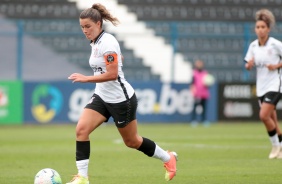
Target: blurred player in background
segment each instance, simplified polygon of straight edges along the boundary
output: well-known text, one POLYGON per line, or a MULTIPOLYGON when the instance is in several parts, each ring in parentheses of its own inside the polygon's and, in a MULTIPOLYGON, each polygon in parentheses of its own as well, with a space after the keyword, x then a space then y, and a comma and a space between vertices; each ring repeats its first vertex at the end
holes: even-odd
POLYGON ((268 133, 272 145, 272 149, 269 155, 269 159, 278 158, 282 158, 281 142, 282 138, 277 118, 276 110, 276 106, 281 97, 281 71, 280 67, 282 67, 281 63, 282 49, 282 43, 278 40, 268 35, 275 24, 275 20, 274 16, 270 10, 263 9, 256 12, 255 20, 256 20, 255 28, 255 32, 257 36, 257 39, 251 43, 245 57, 245 68, 249 70, 256 66, 257 77, 256 82, 256 87, 257 95, 259 99, 260 111, 259 116, 261 120, 264 124, 268 133))
MULTIPOLYGON (((145 155, 159 159, 163 162, 166 170, 165 179, 170 180, 176 175, 176 160, 177 154, 174 152, 166 151, 159 147, 156 143, 149 139, 140 136, 137 131, 137 122, 136 118, 137 100, 134 90, 130 84, 125 80, 122 68, 122 57, 119 44, 115 37, 102 29, 103 21, 108 21, 115 25, 118 23, 118 19, 112 16, 106 8, 100 4, 94 4, 92 7, 85 10, 80 14, 80 24, 85 37, 91 41, 92 52, 89 61, 90 66, 94 72, 94 76, 87 76, 77 73, 73 73, 68 78, 74 82, 89 83, 96 83, 95 91, 91 99, 84 109, 76 127, 76 165, 79 173, 67 184, 89 184, 88 173, 88 169, 90 154, 90 142, 89 135, 104 122, 107 122, 110 117, 113 117, 116 126, 126 146, 143 152, 145 155)), ((112 168, 118 171, 118 168, 112 168)), ((126 173, 120 173, 121 176, 126 173)))
POLYGON ((191 88, 190 88, 192 92, 194 98, 194 102, 193 109, 191 116, 191 125, 193 126, 197 126, 199 122, 200 121, 204 123, 204 125, 209 125, 209 121, 207 119, 206 115, 207 101, 210 95, 209 88, 209 84, 208 86, 205 82, 205 78, 208 74, 207 70, 204 69, 204 62, 201 60, 196 60, 194 63, 194 67, 192 79, 191 88), (199 120, 197 117, 197 108, 199 107, 202 109, 199 114, 201 119, 199 120))

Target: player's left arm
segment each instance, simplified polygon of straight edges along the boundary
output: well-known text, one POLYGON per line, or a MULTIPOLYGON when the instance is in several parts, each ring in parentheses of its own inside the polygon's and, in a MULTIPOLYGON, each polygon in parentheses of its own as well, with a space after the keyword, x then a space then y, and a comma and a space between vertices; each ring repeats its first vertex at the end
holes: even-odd
POLYGON ((282 42, 278 41, 274 46, 275 49, 279 58, 279 62, 278 64, 274 64, 266 65, 267 68, 272 71, 277 69, 282 68, 282 42))
POLYGON ((282 68, 282 62, 277 63, 279 64, 272 64, 266 65, 267 68, 272 71, 277 69, 282 68))
POLYGON ((104 75, 105 79, 112 80, 116 80, 118 76, 118 55, 117 53, 112 51, 113 52, 106 52, 104 55, 104 60, 106 64, 106 67, 107 71, 105 74, 104 72, 105 76, 104 75))

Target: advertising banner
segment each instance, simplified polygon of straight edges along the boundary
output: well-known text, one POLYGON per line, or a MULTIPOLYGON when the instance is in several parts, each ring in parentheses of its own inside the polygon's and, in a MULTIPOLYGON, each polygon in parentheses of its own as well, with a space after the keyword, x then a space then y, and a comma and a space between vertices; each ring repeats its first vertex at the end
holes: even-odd
MULTIPOLYGON (((164 83, 133 83, 138 99, 138 113, 139 121, 152 122, 191 122, 191 114, 193 107, 194 100, 188 84, 164 83)), ((207 115, 208 121, 212 122, 217 120, 217 90, 216 85, 210 87, 211 97, 208 101, 207 106, 207 115)))
MULTIPOLYGON (((28 123, 39 123, 43 124, 48 123, 75 123, 77 122, 84 107, 89 101, 94 92, 95 84, 86 84, 66 82, 52 82, 48 83, 28 82, 24 84, 24 91, 25 97, 24 102, 25 106, 24 113, 24 121, 28 123)), ((138 83, 132 83, 137 95, 138 101, 137 118, 139 122, 190 122, 190 115, 193 105, 193 98, 188 84, 168 84, 157 82, 142 82, 138 83)), ((217 121, 217 87, 215 84, 211 89, 211 97, 208 103, 208 121, 217 121)))
POLYGON ((259 110, 258 99, 256 96, 256 88, 255 84, 251 83, 234 83, 230 84, 226 83, 227 84, 220 84, 219 87, 219 115, 218 113, 219 120, 227 121, 230 120, 235 121, 233 120, 251 121, 255 121, 259 120, 259 110))
POLYGON ((25 82, 24 85, 24 92, 25 96, 24 103, 24 119, 25 123, 38 123, 42 124, 53 123, 68 123, 77 121, 82 110, 89 100, 93 92, 95 85, 87 84, 82 84, 67 82, 49 82, 44 83, 34 82, 25 82))
POLYGON ((0 81, 0 124, 21 124, 23 119, 22 116, 22 107, 23 109, 22 102, 22 83, 19 81, 0 81))

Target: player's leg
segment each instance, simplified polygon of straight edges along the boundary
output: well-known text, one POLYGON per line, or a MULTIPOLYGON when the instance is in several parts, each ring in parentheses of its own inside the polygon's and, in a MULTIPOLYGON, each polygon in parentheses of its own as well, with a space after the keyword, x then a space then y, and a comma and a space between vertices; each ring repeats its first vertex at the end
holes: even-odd
POLYGON ((90 141, 89 136, 91 133, 93 131, 102 124, 102 123, 107 121, 110 115, 105 106, 103 101, 99 96, 95 95, 94 95, 91 102, 87 104, 83 111, 79 120, 76 127, 76 164, 78 171, 78 173, 69 184, 87 184, 89 183, 88 178, 88 169, 90 154, 90 141))
POLYGON ((154 142, 148 138, 142 137, 137 133, 137 120, 133 120, 126 126, 122 128, 118 128, 119 131, 121 135, 126 146, 136 149, 144 153, 145 155, 159 159, 164 162, 164 166, 166 169, 166 173, 165 178, 166 180, 170 180, 175 176, 176 172, 176 164, 177 154, 174 152, 165 151, 154 142))
MULTIPOLYGON (((197 106, 195 102, 193 104, 193 108, 191 114, 191 123, 195 123, 196 121, 196 108, 197 106)), ((195 100, 195 99, 194 98, 194 100, 195 100)))
POLYGON ((147 138, 142 137, 138 134, 137 127, 136 113, 137 109, 137 99, 135 94, 130 99, 125 102, 108 106, 107 108, 113 117, 116 125, 120 134, 121 135, 126 146, 140 151, 147 155, 147 156, 157 158, 161 160, 165 163, 165 167, 167 170, 166 179, 171 180, 175 176, 176 170, 176 153, 172 152, 167 152, 161 148, 151 140, 147 138))
POLYGON ((280 145, 280 151, 278 156, 277 157, 278 159, 282 159, 282 135, 278 120, 277 115, 277 114, 276 110, 275 110, 272 115, 272 119, 273 119, 276 125, 276 132, 277 132, 280 145))
POLYGON ((210 124, 209 120, 208 122, 207 113, 207 99, 202 99, 201 102, 202 110, 203 108, 201 116, 204 126, 208 127, 210 124))
POLYGON ((89 109, 85 108, 83 111, 81 116, 76 127, 76 165, 78 170, 78 174, 74 176, 74 177, 71 182, 67 183, 68 184, 89 184, 88 177, 88 169, 90 154, 90 141, 89 136, 91 132, 104 122, 106 121, 106 118, 96 111, 89 109))
POLYGON ((276 128, 276 123, 274 119, 273 118, 273 114, 275 111, 275 105, 268 103, 263 102, 261 105, 260 109, 260 113, 259 116, 261 120, 264 124, 268 133, 269 137, 270 140, 272 145, 272 149, 269 155, 269 158, 272 159, 277 157, 279 153, 280 149, 279 141, 276 128))
POLYGON ((201 99, 195 97, 194 100, 193 109, 191 115, 191 126, 197 126, 198 124, 198 120, 197 109, 201 104, 201 99))
POLYGON ((282 134, 279 124, 277 116, 277 114, 276 110, 274 111, 273 112, 271 117, 275 123, 276 127, 276 132, 277 132, 280 144, 282 145, 281 141, 282 143, 282 134))

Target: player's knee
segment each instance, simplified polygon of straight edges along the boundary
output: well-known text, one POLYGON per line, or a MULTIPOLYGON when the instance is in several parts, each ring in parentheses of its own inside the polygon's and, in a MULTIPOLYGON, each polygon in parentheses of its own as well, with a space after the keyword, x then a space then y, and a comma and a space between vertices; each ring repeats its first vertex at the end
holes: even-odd
POLYGON ((124 143, 127 147, 131 148, 133 148, 137 149, 140 145, 141 144, 137 141, 129 139, 125 140, 124 139, 124 143))
POLYGON ((270 116, 268 116, 264 113, 260 113, 259 116, 260 120, 264 122, 268 121, 270 118, 270 116))
POLYGON ((87 128, 83 127, 76 127, 76 137, 81 140, 82 139, 87 139, 89 135, 88 130, 87 132, 87 128))

